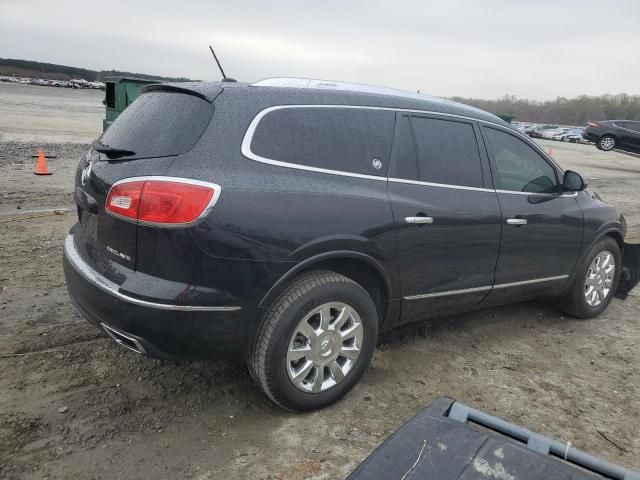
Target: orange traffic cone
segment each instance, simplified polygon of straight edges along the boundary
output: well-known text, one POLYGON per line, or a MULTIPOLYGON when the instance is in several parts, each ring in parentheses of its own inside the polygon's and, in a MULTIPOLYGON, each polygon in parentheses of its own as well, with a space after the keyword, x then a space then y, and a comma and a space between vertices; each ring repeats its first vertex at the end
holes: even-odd
POLYGON ((553 155, 553 151, 552 147, 549 147, 548 150, 547 154, 551 157, 553 155))
POLYGON ((38 152, 37 161, 36 167, 33 174, 40 175, 50 175, 52 174, 48 169, 46 158, 44 151, 41 148, 38 152))

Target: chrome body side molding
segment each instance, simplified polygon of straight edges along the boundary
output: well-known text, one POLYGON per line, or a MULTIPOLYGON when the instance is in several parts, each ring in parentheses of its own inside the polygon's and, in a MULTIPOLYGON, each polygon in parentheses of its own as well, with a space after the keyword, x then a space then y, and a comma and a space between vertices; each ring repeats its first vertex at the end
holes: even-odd
POLYGON ((568 278, 570 275, 561 275, 559 276, 548 277, 516 282, 508 283, 491 286, 485 286, 466 289, 438 292, 407 296, 403 297, 404 300, 414 300, 432 298, 447 296, 481 292, 496 289, 508 288, 538 283, 562 280, 568 278))

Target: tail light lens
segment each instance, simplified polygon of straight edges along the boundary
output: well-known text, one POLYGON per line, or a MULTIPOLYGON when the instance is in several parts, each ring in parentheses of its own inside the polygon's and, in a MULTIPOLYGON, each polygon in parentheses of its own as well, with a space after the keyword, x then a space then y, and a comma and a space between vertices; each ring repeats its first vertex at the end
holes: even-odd
POLYGON ((127 179, 114 184, 108 193, 105 208, 107 212, 119 217, 138 223, 175 226, 185 226, 194 222, 209 209, 214 205, 220 195, 221 187, 212 183, 168 177, 148 177, 127 179))
POLYGON ((587 123, 587 127, 597 127, 601 126, 599 124, 595 122, 590 121, 587 123))

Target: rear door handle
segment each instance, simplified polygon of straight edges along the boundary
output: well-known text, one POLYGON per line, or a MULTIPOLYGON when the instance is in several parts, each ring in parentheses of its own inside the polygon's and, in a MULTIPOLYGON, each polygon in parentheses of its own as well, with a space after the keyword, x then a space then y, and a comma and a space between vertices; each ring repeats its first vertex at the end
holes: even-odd
POLYGON ((417 216, 413 217, 405 217, 405 222, 409 224, 432 224, 434 220, 432 217, 420 216, 417 216))
POLYGON ((528 223, 526 219, 522 218, 510 218, 508 219, 507 220, 507 224, 516 226, 520 226, 525 225, 528 223))

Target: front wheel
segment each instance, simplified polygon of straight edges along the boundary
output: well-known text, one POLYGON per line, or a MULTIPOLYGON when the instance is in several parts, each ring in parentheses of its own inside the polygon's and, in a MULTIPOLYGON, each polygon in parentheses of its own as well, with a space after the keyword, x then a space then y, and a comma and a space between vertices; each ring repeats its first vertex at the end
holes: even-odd
POLYGON ((605 135, 599 139, 598 144, 599 148, 604 151, 609 151, 614 149, 616 145, 616 140, 613 136, 609 135, 605 135))
POLYGON ((283 408, 294 411, 305 411, 321 408, 338 400, 356 384, 368 366, 376 345, 378 329, 378 315, 371 297, 362 287, 345 276, 329 271, 314 271, 303 274, 292 282, 270 307, 253 347, 249 363, 249 367, 255 380, 272 401, 283 408))
POLYGON ((617 243, 612 237, 605 237, 593 246, 581 264, 577 272, 575 281, 571 289, 567 294, 564 300, 564 307, 567 312, 579 318, 592 318, 604 311, 613 297, 618 285, 621 271, 621 252, 617 243))

